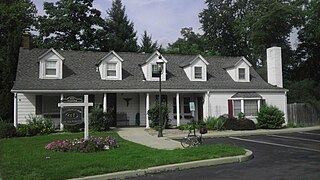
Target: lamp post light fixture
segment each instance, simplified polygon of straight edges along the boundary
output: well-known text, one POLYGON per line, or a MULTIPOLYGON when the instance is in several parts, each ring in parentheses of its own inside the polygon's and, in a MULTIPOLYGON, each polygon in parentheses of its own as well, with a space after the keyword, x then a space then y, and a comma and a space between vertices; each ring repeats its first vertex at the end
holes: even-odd
POLYGON ((163 137, 163 133, 162 132, 163 128, 162 125, 163 127, 162 116, 162 105, 161 88, 161 79, 163 68, 164 60, 163 62, 162 57, 163 56, 159 55, 158 60, 156 62, 158 66, 159 76, 159 100, 158 98, 159 104, 159 125, 160 125, 158 133, 158 137, 163 137))

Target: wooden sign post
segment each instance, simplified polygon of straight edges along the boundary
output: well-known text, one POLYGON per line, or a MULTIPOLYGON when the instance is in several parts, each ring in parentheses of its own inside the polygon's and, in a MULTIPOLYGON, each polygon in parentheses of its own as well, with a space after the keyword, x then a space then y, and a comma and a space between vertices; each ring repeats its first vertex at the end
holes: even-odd
MULTIPOLYGON (((84 139, 88 139, 89 135, 89 106, 93 106, 93 103, 88 102, 88 95, 84 95, 84 102, 78 101, 74 98, 73 97, 70 101, 58 103, 58 107, 63 108, 67 107, 71 108, 78 107, 84 107, 84 139)), ((68 119, 62 119, 61 123, 66 124, 73 125, 78 124, 83 122, 80 116, 80 122, 79 120, 79 110, 77 109, 68 109, 64 115, 59 118, 70 118, 68 119)), ((82 113, 80 113, 80 114, 82 117, 82 113)))

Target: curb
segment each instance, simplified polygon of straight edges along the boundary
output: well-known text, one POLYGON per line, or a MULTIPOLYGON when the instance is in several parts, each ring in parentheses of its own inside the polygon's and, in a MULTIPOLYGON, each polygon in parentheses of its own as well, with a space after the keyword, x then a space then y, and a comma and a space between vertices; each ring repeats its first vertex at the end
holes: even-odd
POLYGON ((147 168, 148 169, 142 169, 126 171, 117 172, 106 174, 91 176, 80 178, 75 178, 70 180, 97 180, 116 179, 120 179, 131 178, 135 177, 144 176, 148 174, 153 174, 163 172, 181 170, 189 169, 194 168, 211 166, 216 165, 235 163, 239 163, 247 161, 253 158, 253 152, 247 149, 245 149, 246 151, 245 155, 242 155, 229 157, 210 159, 195 161, 181 163, 165 165, 147 168))

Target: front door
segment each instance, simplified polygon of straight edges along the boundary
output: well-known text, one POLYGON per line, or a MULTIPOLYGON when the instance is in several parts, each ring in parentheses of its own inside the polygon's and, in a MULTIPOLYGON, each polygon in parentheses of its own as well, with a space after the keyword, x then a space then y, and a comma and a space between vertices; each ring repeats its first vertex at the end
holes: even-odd
POLYGON ((117 98, 116 93, 108 93, 107 96, 107 106, 108 112, 111 112, 112 117, 112 121, 111 125, 112 127, 116 127, 116 120, 117 122, 116 118, 117 108, 116 108, 117 106, 116 101, 117 103, 117 98))
POLYGON ((197 109, 198 113, 198 121, 204 120, 203 119, 203 97, 197 97, 197 101, 198 107, 197 109))

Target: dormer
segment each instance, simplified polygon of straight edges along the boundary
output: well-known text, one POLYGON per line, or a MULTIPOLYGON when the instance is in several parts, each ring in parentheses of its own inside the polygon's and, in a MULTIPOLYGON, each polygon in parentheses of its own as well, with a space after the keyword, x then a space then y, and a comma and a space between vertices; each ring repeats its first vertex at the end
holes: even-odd
POLYGON ((228 67, 225 67, 225 68, 228 73, 232 78, 234 81, 239 82, 250 82, 250 67, 252 66, 250 62, 244 57, 242 57, 238 60, 232 65, 228 67))
POLYGON ((163 64, 161 76, 161 81, 166 81, 166 74, 167 66, 166 68, 167 60, 159 53, 161 52, 156 51, 147 59, 145 63, 141 65, 142 70, 147 81, 159 81, 159 66, 157 63, 157 61, 163 61, 163 64))
POLYGON ((100 59, 99 63, 97 65, 100 73, 101 79, 106 80, 122 80, 122 64, 123 60, 116 52, 112 51, 107 54, 107 55, 100 59))
POLYGON ((39 57, 39 78, 42 79, 62 79, 63 75, 63 62, 65 58, 58 53, 57 51, 52 48, 51 48, 39 57))
POLYGON ((192 81, 207 81, 207 66, 210 64, 200 55, 197 56, 187 61, 180 65, 180 67, 184 69, 184 71, 191 82, 192 81))

